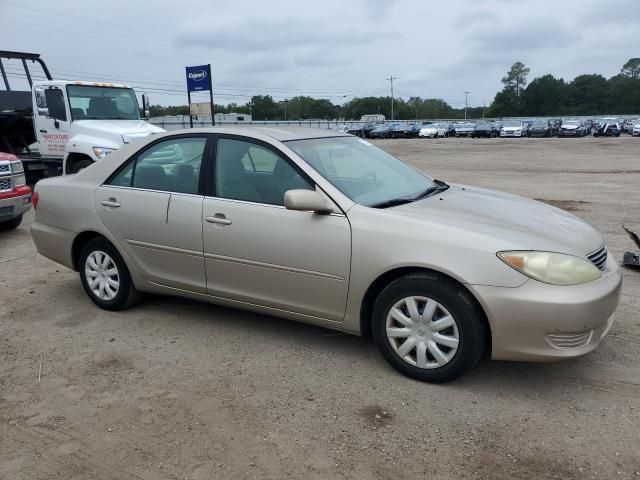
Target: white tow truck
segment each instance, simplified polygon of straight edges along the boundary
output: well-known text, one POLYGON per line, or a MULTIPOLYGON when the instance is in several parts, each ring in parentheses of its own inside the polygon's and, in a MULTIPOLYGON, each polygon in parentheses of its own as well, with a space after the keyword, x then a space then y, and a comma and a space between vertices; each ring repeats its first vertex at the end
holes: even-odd
MULTIPOLYGON (((5 90, 0 90, 0 150, 18 156, 24 165, 26 174, 31 182, 35 178, 63 173, 75 173, 97 161, 104 159, 110 153, 137 138, 165 131, 145 121, 141 116, 138 101, 134 90, 126 85, 96 82, 53 80, 45 63, 38 54, 18 52, 0 51, 0 72, 4 81, 5 90), (25 78, 30 86, 31 91, 20 91, 12 90, 3 61, 19 61, 24 69, 25 78), (29 64, 39 63, 46 80, 33 81, 29 64), (31 147, 35 142, 38 146, 37 153, 31 147)), ((148 96, 142 93, 143 114, 148 117, 148 96)), ((11 75, 15 77, 15 69, 11 75)))

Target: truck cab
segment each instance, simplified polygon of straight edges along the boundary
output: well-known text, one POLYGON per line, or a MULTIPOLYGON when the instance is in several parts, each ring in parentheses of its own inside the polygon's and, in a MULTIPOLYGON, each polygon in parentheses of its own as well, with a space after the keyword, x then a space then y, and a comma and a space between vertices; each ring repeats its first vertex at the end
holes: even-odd
POLYGON ((140 115, 140 110, 134 90, 126 85, 72 81, 43 81, 33 83, 32 91, 34 110, 34 127, 41 154, 48 157, 59 157, 63 159, 63 173, 75 173, 96 161, 103 160, 109 153, 138 138, 165 130, 145 122, 140 115))
MULTIPOLYGON (((19 52, 0 51, 0 73, 4 86, 0 85, 0 149, 20 157, 25 167, 25 174, 33 180, 39 170, 45 176, 54 172, 75 173, 97 161, 104 159, 109 153, 138 138, 165 130, 148 123, 141 116, 139 103, 133 88, 123 84, 61 80, 54 80, 39 54, 19 52), (29 65, 38 64, 42 73, 38 76, 47 80, 34 82, 29 65), (15 89, 16 78, 20 78, 22 84, 28 84, 29 89, 15 89), (13 70, 6 71, 4 62, 14 62, 13 70), (24 73, 23 78, 15 73, 20 62, 24 73), (31 146, 36 141, 38 145, 38 152, 32 151, 31 146)), ((146 94, 141 93, 143 114, 148 117, 149 100, 146 94)))

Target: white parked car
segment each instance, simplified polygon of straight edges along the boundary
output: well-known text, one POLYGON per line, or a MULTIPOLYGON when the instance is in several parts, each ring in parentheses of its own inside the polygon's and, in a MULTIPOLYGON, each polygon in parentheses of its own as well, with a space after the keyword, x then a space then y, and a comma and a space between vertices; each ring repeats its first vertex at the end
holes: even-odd
POLYGON ((640 136, 640 120, 639 120, 635 122, 632 128, 632 135, 635 136, 640 136))
POLYGON ((433 138, 444 137, 448 136, 448 132, 447 125, 443 124, 430 124, 422 127, 419 132, 418 136, 426 138, 433 138))
POLYGON ((519 121, 506 121, 503 125, 500 131, 500 137, 525 137, 527 133, 528 127, 526 123, 519 121))

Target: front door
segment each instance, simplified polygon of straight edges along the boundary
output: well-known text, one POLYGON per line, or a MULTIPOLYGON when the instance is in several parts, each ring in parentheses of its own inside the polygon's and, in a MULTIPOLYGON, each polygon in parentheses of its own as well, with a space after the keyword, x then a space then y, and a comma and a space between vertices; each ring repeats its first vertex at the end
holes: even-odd
POLYGON ((69 137, 70 120, 63 89, 59 87, 47 86, 36 86, 34 89, 34 102, 36 106, 34 113, 34 127, 41 154, 46 157, 62 157, 64 153, 69 137))
POLYGON ((96 191, 95 200, 96 209, 103 223, 116 238, 121 247, 129 253, 145 277, 150 281, 158 284, 195 292, 204 293, 206 288, 202 242, 202 214, 203 198, 200 183, 200 169, 207 142, 207 136, 176 136, 153 144, 124 166, 113 178, 96 191))
POLYGON ((284 193, 291 189, 314 189, 314 185, 291 161, 273 147, 253 142, 243 137, 222 137, 217 140, 213 191, 215 196, 207 196, 204 201, 203 216, 204 251, 208 293, 212 295, 309 316, 338 321, 343 319, 348 291, 351 249, 351 233, 347 218, 342 213, 326 215, 284 209, 284 193))

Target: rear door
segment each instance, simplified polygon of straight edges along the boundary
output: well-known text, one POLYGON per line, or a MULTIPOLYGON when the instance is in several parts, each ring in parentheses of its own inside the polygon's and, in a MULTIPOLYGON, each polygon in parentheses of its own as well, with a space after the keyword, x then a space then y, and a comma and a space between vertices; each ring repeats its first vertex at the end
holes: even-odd
POLYGON ((335 321, 343 320, 348 289, 351 254, 351 235, 349 222, 342 213, 327 215, 287 210, 284 206, 284 193, 291 189, 315 189, 315 185, 281 152, 273 147, 244 137, 219 136, 215 150, 215 170, 210 178, 210 193, 204 200, 203 217, 204 251, 208 293, 215 296, 335 321))
POLYGON ((98 189, 95 196, 96 209, 103 223, 116 238, 121 247, 131 256, 147 279, 158 284, 203 293, 206 288, 202 242, 202 212, 204 183, 200 181, 209 139, 207 135, 182 135, 163 139, 149 146, 125 165, 105 184, 98 189))

